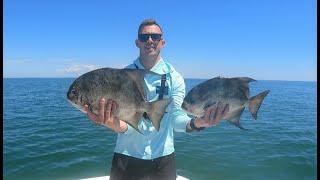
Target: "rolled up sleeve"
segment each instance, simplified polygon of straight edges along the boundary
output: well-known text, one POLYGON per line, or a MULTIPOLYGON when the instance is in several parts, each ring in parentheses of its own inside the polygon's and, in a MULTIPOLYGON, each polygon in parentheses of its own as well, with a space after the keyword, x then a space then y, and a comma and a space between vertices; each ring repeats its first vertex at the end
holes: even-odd
POLYGON ((172 94, 173 101, 171 109, 171 115, 173 119, 174 126, 174 130, 177 132, 186 132, 186 127, 187 123, 192 119, 182 110, 181 106, 183 102, 185 95, 185 84, 184 80, 181 75, 180 76, 177 72, 176 74, 177 75, 172 77, 174 82, 173 81, 172 94))

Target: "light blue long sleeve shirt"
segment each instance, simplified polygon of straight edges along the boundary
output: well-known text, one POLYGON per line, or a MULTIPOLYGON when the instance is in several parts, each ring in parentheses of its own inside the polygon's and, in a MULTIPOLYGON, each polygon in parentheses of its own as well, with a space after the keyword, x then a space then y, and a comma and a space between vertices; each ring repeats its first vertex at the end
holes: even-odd
MULTIPOLYGON (((186 125, 191 119, 181 108, 182 103, 185 96, 185 85, 183 77, 168 63, 161 58, 159 62, 150 70, 159 74, 167 74, 166 78, 166 86, 168 86, 168 94, 163 96, 164 99, 171 97, 173 100, 168 106, 160 124, 160 128, 158 132, 149 120, 147 120, 142 117, 139 122, 138 127, 142 134, 141 134, 129 125, 127 131, 123 133, 118 133, 116 145, 114 152, 119 153, 141 159, 152 159, 168 155, 174 152, 174 131, 179 132, 186 132, 186 125)), ((159 95, 156 92, 156 87, 161 85, 161 78, 154 76, 147 76, 144 78, 145 84, 145 89, 147 93, 146 98, 149 103, 157 100, 159 95)), ((140 63, 139 58, 134 61, 134 63, 126 67, 134 69, 137 67, 144 70, 144 66, 140 63)))

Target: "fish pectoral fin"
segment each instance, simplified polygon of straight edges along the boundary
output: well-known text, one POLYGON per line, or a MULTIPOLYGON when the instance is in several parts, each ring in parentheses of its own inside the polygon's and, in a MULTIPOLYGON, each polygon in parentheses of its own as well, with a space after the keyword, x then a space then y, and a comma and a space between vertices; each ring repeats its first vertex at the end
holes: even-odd
POLYGON ((249 110, 251 113, 254 119, 257 119, 257 113, 261 105, 261 104, 265 97, 270 91, 271 90, 267 90, 263 92, 258 94, 259 95, 254 96, 249 99, 249 110))
POLYGON ((165 99, 159 100, 152 102, 148 102, 148 111, 146 112, 156 130, 159 131, 160 127, 160 123, 163 116, 168 105, 171 103, 172 99, 171 98, 169 99, 165 99))
POLYGON ((247 82, 247 83, 256 81, 256 80, 249 77, 238 77, 238 79, 243 81, 247 82))

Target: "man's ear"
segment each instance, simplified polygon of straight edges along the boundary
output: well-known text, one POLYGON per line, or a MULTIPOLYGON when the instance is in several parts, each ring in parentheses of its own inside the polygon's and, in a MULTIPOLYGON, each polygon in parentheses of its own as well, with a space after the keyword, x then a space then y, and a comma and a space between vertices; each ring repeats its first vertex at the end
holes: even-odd
POLYGON ((162 48, 165 44, 166 43, 165 40, 161 40, 160 43, 161 41, 161 43, 162 48))
POLYGON ((139 49, 139 42, 137 38, 135 41, 136 48, 137 46, 139 49))

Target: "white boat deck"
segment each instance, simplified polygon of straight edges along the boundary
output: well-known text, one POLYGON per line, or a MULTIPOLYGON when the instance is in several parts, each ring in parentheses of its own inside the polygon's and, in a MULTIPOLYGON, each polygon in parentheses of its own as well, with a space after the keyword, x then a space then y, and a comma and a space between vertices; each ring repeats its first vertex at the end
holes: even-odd
MULTIPOLYGON (((100 177, 95 177, 91 178, 81 179, 82 180, 109 180, 109 176, 102 176, 100 177)), ((176 180, 189 180, 189 179, 178 175, 176 180)))

